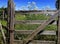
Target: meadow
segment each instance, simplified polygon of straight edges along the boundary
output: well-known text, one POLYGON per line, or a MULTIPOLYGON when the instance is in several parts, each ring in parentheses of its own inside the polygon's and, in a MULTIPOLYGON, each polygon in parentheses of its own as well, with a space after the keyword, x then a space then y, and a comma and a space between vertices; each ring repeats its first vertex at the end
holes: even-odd
MULTIPOLYGON (((39 14, 35 15, 36 14, 30 14, 22 15, 18 13, 16 13, 15 18, 15 20, 48 20, 50 17, 50 15, 47 16, 43 14, 39 14)), ((14 26, 15 30, 34 30, 38 28, 41 24, 15 24, 15 28, 14 26)), ((41 35, 43 36, 38 35, 33 39, 38 40, 36 39, 41 40, 52 40, 50 41, 55 40, 57 39, 57 36, 51 35, 53 36, 47 35, 49 36, 45 35, 41 35)), ((44 29, 45 30, 50 30, 51 31, 52 30, 57 31, 57 26, 53 24, 49 24, 51 25, 47 25, 44 29)), ((24 35, 23 33, 23 35, 15 33, 14 37, 15 37, 16 40, 21 39, 21 40, 27 37, 29 35, 24 35)), ((5 20, 0 20, 2 24, 2 25, 7 26, 7 21, 5 20)), ((2 35, 0 33, 1 36, 0 37, 2 37, 2 35)))

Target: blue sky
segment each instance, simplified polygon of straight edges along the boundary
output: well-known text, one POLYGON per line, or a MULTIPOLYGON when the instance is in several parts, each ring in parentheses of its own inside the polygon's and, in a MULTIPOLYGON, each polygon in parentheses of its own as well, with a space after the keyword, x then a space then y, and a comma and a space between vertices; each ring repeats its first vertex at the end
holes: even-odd
MULTIPOLYGON (((42 9, 46 7, 47 6, 49 6, 51 10, 52 9, 56 9, 55 6, 55 4, 56 0, 14 0, 15 5, 15 9, 18 10, 20 9, 21 10, 24 5, 25 9, 28 9, 26 7, 28 4, 28 2, 35 2, 37 7, 39 8, 37 9, 42 9)), ((0 0, 0 7, 4 6, 5 8, 7 5, 7 1, 9 0, 0 0)))

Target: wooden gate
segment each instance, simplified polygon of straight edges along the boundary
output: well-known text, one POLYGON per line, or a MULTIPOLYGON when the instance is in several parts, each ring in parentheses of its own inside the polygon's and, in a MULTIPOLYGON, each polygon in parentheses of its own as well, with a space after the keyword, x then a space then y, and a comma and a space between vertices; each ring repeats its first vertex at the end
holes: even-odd
POLYGON ((15 22, 14 17, 15 13, 14 9, 14 5, 13 0, 8 0, 8 19, 7 23, 8 21, 7 29, 7 33, 8 35, 6 39, 7 40, 7 44, 56 44, 56 41, 45 41, 33 40, 34 37, 39 34, 40 35, 41 35, 45 34, 46 36, 46 33, 47 32, 48 34, 47 35, 49 35, 49 34, 52 35, 58 35, 57 44, 60 44, 60 17, 59 13, 60 15, 60 10, 57 10, 55 14, 48 19, 48 20, 43 22, 36 30, 32 30, 28 31, 29 30, 25 31, 27 30, 23 31, 15 31, 17 30, 14 31, 14 26, 15 22), (58 17, 57 24, 58 30, 58 34, 55 33, 57 32, 51 31, 42 31, 44 32, 40 32, 45 29, 44 28, 48 25, 54 20, 55 20, 56 17, 58 17), (31 34, 29 35, 28 36, 26 39, 22 40, 14 40, 14 32, 18 33, 23 34, 31 34), (22 32, 23 33, 21 33, 21 32, 22 32))
MULTIPOLYGON (((38 33, 41 33, 39 35, 57 35, 55 31, 43 31, 43 32, 40 31, 44 30, 44 29, 47 25, 49 25, 51 22, 54 21, 56 17, 58 17, 57 26, 58 26, 58 30, 59 30, 59 15, 60 13, 59 12, 60 12, 60 10, 58 10, 53 16, 50 17, 47 21, 45 21, 36 29, 35 30, 30 30, 28 31, 28 30, 20 30, 20 31, 19 30, 18 31, 17 30, 15 32, 20 34, 31 34, 27 38, 23 40, 15 40, 15 42, 16 44, 28 44, 29 43, 29 44, 56 44, 56 41, 39 41, 39 40, 33 40, 33 39, 35 36, 38 35, 38 33), (58 13, 59 13, 59 14, 58 13)), ((30 22, 29 23, 25 22, 26 24, 29 24, 30 22)), ((16 23, 19 23, 19 21, 16 22, 16 23)), ((58 31, 58 34, 59 34, 59 31, 58 31)), ((21 23, 22 21, 20 21, 21 23)), ((59 36, 58 37, 59 37, 59 36)), ((58 40, 59 40, 59 39, 58 40)))

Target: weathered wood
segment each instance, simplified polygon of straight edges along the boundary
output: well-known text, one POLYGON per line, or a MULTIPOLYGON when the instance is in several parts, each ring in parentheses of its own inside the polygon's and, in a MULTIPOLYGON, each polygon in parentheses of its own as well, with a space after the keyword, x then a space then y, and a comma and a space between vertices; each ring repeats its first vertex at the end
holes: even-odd
MULTIPOLYGON (((57 25, 58 31, 58 37, 57 44, 60 44, 60 13, 57 14, 59 14, 58 17, 58 21, 57 25)), ((57 0, 57 8, 59 11, 60 7, 60 0, 57 0)))
MULTIPOLYGON (((40 24, 46 21, 47 20, 18 20, 20 21, 15 21, 15 24, 40 24)), ((56 24, 56 21, 55 21, 51 24, 56 24)))
POLYGON ((60 14, 58 17, 58 27, 57 25, 58 29, 58 40, 57 44, 60 44, 60 14))
MULTIPOLYGON (((37 40, 34 40, 28 44, 55 44, 57 42, 53 41, 45 41, 37 40)), ((21 40, 14 40, 14 44, 22 44, 23 41, 21 40)))
POLYGON ((42 26, 40 26, 34 31, 32 31, 34 32, 25 39, 23 40, 26 41, 22 44, 26 44, 30 42, 28 41, 30 41, 40 32, 51 22, 55 19, 53 18, 56 18, 57 17, 59 12, 60 12, 60 10, 58 11, 54 14, 54 15, 49 18, 51 19, 49 19, 43 23, 40 25, 42 26))
POLYGON ((15 24, 40 24, 44 22, 45 21, 47 20, 21 20, 19 21, 15 21, 15 24))
POLYGON ((4 21, 4 9, 3 11, 3 15, 2 16, 4 21))
MULTIPOLYGON (((15 30, 15 33, 20 34, 33 34, 31 33, 35 30, 15 30)), ((56 35, 56 31, 44 31, 40 33, 38 34, 40 35, 56 35)))
POLYGON ((15 12, 14 11, 15 7, 14 9, 14 4, 13 0, 8 0, 8 18, 9 16, 8 21, 8 25, 9 23, 8 27, 9 31, 8 29, 9 33, 9 38, 10 36, 9 41, 9 43, 7 44, 14 44, 13 40, 14 42, 14 18, 15 12))
POLYGON ((2 28, 1 21, 0 24, 0 29, 3 37, 4 43, 5 44, 6 44, 6 37, 2 28))

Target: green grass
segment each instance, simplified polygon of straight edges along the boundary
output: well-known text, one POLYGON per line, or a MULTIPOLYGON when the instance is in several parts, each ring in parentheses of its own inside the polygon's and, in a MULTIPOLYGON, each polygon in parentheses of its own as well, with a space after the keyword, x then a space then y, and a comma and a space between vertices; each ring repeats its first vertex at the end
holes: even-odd
POLYGON ((7 26, 7 21, 4 20, 0 20, 0 21, 3 26, 7 26))
MULTIPOLYGON (((45 20, 49 19, 50 16, 46 16, 42 14, 40 15, 23 15, 17 14, 16 16, 15 14, 15 19, 18 20, 45 20)), ((41 24, 37 25, 39 24, 32 24, 34 25, 30 24, 16 24, 15 27, 16 30, 33 30, 37 29, 40 25, 41 24)), ((56 40, 58 38, 55 36, 49 36, 41 35, 43 36, 37 35, 35 38, 35 40, 39 39, 37 40, 43 40, 41 39, 46 40, 56 40)), ((56 31, 57 30, 57 26, 52 24, 53 25, 49 25, 44 28, 46 30, 52 30, 56 31)), ((20 35, 16 34, 15 35, 15 39, 23 39, 27 37, 29 35, 24 35, 18 34, 20 35)), ((7 26, 7 21, 3 20, 0 20, 2 24, 2 25, 7 26)), ((2 40, 2 35, 0 33, 0 37, 1 39, 0 40, 2 40)), ((1 41, 0 41, 0 44, 3 42, 1 41)))
POLYGON ((37 37, 36 35, 34 39, 37 40, 45 40, 50 41, 48 40, 52 41, 56 41, 57 40, 57 36, 51 35, 46 36, 48 35, 37 35, 37 37))
POLYGON ((40 15, 41 14, 33 15, 35 14, 31 15, 26 15, 27 20, 45 20, 49 19, 49 16, 46 16, 42 14, 40 15))
MULTIPOLYGON (((17 14, 15 18, 17 20, 31 20, 29 19, 33 20, 36 19, 34 20, 40 19, 41 20, 45 20, 49 18, 48 16, 42 15, 28 15, 24 16, 26 15, 21 15, 17 14)), ((20 30, 33 30, 39 27, 41 25, 35 24, 31 25, 33 24, 28 25, 30 24, 16 24, 15 27, 15 29, 20 30)), ((57 26, 55 25, 49 25, 45 27, 45 30, 57 30, 57 26)), ((7 21, 3 20, 0 20, 2 24, 2 25, 7 26, 7 21)))
POLYGON ((2 33, 0 31, 0 44, 4 44, 3 43, 2 33))
POLYGON ((56 31, 57 30, 57 26, 52 24, 53 25, 49 25, 44 28, 47 30, 55 30, 56 31))
POLYGON ((28 15, 30 14, 24 15, 17 14, 16 16, 15 14, 15 19, 18 20, 45 20, 49 19, 50 16, 48 16, 41 14, 33 15, 35 14, 28 15))
POLYGON ((39 25, 35 24, 34 25, 28 24, 20 24, 18 25, 19 24, 15 25, 15 29, 20 30, 32 30, 36 29, 39 25))
POLYGON ((15 19, 18 20, 26 20, 26 16, 24 15, 15 15, 15 19))
MULTIPOLYGON (((45 40, 50 41, 48 40, 52 41, 56 41, 57 40, 57 36, 53 35, 47 35, 49 36, 45 35, 38 35, 34 37, 34 40, 45 40)), ((28 35, 22 34, 15 34, 15 39, 18 40, 22 40, 28 37, 28 35)))
MULTIPOLYGON (((20 30, 33 30, 37 29, 40 25, 36 24, 31 25, 33 24, 16 24, 15 27, 15 29, 20 30)), ((56 31, 57 30, 57 26, 55 25, 49 25, 45 27, 45 30, 55 30, 56 31)))
MULTIPOLYGON (((15 29, 20 30, 33 30, 37 28, 39 26, 41 26, 36 24, 33 25, 29 24, 31 25, 24 24, 20 24, 18 25, 19 24, 15 25, 15 29)), ((57 28, 57 26, 55 25, 49 25, 44 29, 49 30, 56 30, 57 28)), ((24 15, 17 15, 16 18, 16 20, 26 20, 26 16, 24 15)), ((2 25, 7 26, 7 21, 3 20, 1 20, 2 25)), ((42 15, 38 16, 40 15, 36 15, 39 17, 36 19, 40 19, 38 18, 43 19, 44 16, 42 15), (42 18, 42 16, 43 16, 43 17, 42 18)), ((34 14, 34 16, 35 16, 35 15, 34 14)), ((31 19, 32 19, 32 18, 31 17, 31 19)), ((34 19, 34 18, 33 17, 33 19, 34 19)), ((46 19, 47 19, 47 18, 46 17, 46 19)))

